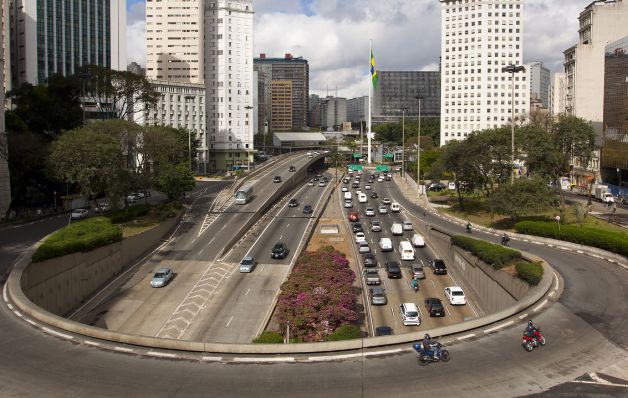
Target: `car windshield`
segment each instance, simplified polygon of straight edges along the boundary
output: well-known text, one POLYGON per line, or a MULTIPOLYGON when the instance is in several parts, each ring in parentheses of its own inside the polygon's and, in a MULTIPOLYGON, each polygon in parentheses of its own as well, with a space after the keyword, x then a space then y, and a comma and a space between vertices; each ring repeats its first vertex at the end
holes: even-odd
POLYGON ((408 311, 407 313, 406 311, 406 316, 409 317, 417 317, 418 315, 418 313, 414 311, 408 311))
POLYGON ((464 296, 464 293, 461 291, 452 291, 451 295, 452 294, 454 296, 464 296))
POLYGON ((167 275, 165 273, 161 273, 159 272, 155 274, 154 277, 154 278, 158 279, 163 278, 167 275))
POLYGON ((241 261, 241 265, 248 265, 252 264, 252 261, 249 259, 245 259, 241 261))

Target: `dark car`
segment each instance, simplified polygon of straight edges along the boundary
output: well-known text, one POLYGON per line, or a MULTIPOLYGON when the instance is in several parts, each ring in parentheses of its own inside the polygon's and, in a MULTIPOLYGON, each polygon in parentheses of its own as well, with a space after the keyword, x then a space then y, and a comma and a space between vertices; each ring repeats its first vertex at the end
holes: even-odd
POLYGON ((392 328, 388 326, 379 326, 375 328, 375 336, 385 336, 392 335, 394 334, 392 328))
POLYGON ((285 243, 281 242, 277 242, 273 247, 271 251, 271 258, 276 259, 283 259, 287 256, 289 251, 285 243))
POLYGON ((276 183, 280 183, 282 181, 281 176, 276 176, 273 178, 273 182, 276 183))
POLYGON ((348 184, 349 183, 349 179, 348 178, 344 178, 343 180, 343 184, 348 184))
POLYGON ((430 184, 428 189, 431 190, 440 191, 445 189, 445 184, 440 182, 434 182, 430 184))
POLYGON ((294 166, 290 166, 289 169, 290 172, 294 172, 296 171, 296 167, 294 166))
POLYGON ((313 181, 319 181, 319 176, 315 176, 314 178, 313 176, 313 181))
POLYGON ((352 188, 359 188, 359 183, 354 182, 353 184, 352 182, 352 188))
POLYGON ((440 317, 445 316, 445 310, 440 299, 436 298, 429 297, 425 299, 425 306, 427 310, 427 311, 431 317, 440 317))
POLYGON ((390 261, 385 264, 388 277, 389 278, 396 278, 394 279, 402 278, 402 275, 401 268, 398 262, 394 261, 390 261))
POLYGON ((443 275, 447 274, 447 268, 443 260, 441 259, 435 259, 430 261, 430 267, 435 275, 443 275))
POLYGON ((289 207, 298 207, 299 204, 296 198, 292 198, 292 200, 291 198, 288 204, 289 207))
POLYGON ((305 214, 309 214, 313 213, 313 209, 311 205, 305 205, 303 208, 303 213, 305 214))
POLYGON ((362 225, 359 223, 355 224, 353 224, 352 229, 353 232, 356 233, 360 232, 364 232, 362 225))
POLYGON ((377 267, 378 265, 378 263, 373 253, 367 253, 363 255, 364 266, 367 267, 377 267))
POLYGON ((376 198, 374 199, 378 198, 378 196, 377 192, 373 192, 375 191, 371 192, 370 197, 371 198, 376 198))

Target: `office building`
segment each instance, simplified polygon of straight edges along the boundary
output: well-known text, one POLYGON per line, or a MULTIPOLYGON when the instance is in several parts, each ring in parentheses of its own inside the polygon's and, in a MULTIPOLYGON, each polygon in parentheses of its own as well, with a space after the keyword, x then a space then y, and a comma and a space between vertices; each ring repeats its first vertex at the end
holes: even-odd
POLYGON ((544 67, 542 62, 532 62, 526 66, 529 78, 530 90, 530 99, 540 103, 540 108, 549 109, 550 71, 548 68, 544 67))
POLYGON ((342 131, 343 123, 347 121, 347 102, 346 98, 334 97, 329 96, 322 100, 321 107, 321 127, 322 131, 342 131))
POLYGON ((419 105, 417 96, 421 96, 421 117, 440 117, 441 85, 440 72, 434 71, 378 71, 379 81, 373 93, 372 116, 373 124, 392 122, 399 122, 405 112, 405 117, 418 118, 419 112, 419 105))
POLYGON ((292 121, 293 109, 292 111, 293 99, 293 86, 291 80, 273 80, 271 84, 271 125, 273 129, 273 132, 286 131, 290 131, 293 125, 292 121))
POLYGON ((203 0, 146 0, 146 72, 149 79, 203 84, 203 0))
POLYGON ((140 76, 146 76, 146 69, 144 68, 136 62, 130 62, 127 67, 127 71, 137 75, 140 76))
POLYGON ((259 72, 260 86, 263 86, 263 92, 258 92, 258 101, 264 104, 264 111, 260 114, 260 118, 269 122, 269 127, 271 131, 285 131, 285 125, 277 126, 273 125, 271 114, 272 110, 277 108, 272 102, 271 86, 273 81, 291 81, 292 89, 291 117, 292 123, 291 130, 297 130, 308 126, 309 94, 309 62, 301 57, 293 57, 290 53, 285 54, 284 58, 270 58, 262 53, 259 58, 254 58, 254 69, 259 72))
POLYGON ((315 94, 311 94, 309 97, 308 110, 308 127, 317 128, 321 126, 321 110, 322 100, 319 96, 315 94))
POLYGON ((566 101, 567 83, 566 74, 562 72, 558 72, 554 74, 551 87, 550 88, 550 106, 549 110, 551 115, 555 116, 556 115, 564 114, 566 111, 566 101))
POLYGON ((369 102, 368 96, 358 97, 347 100, 347 120, 353 124, 359 126, 361 122, 363 130, 367 124, 369 107, 369 102))
POLYGON ((206 98, 206 126, 209 139, 209 170, 228 170, 235 166, 248 166, 253 160, 253 86, 254 82, 253 67, 253 0, 206 0, 204 4, 204 55, 206 98))
MULTIPOLYGON (((6 70, 5 66, 10 62, 3 55, 0 59, 0 103, 2 107, 0 110, 0 219, 3 219, 11 203, 11 195, 10 176, 7 159, 8 153, 7 137, 5 127, 5 118, 4 103, 6 87, 6 70)), ((2 54, 7 54, 5 35, 7 6, 4 2, 1 10, 2 14, 0 30, 0 42, 2 54)))
POLYGON ((566 109, 567 113, 580 117, 593 123, 597 133, 601 136, 602 130, 604 95, 604 71, 605 49, 606 45, 628 35, 628 5, 622 0, 614 1, 595 1, 588 5, 579 15, 579 43, 564 51, 565 61, 564 65, 567 80, 566 109))
POLYGON ((122 0, 85 0, 81 2, 69 0, 12 0, 10 7, 11 69, 13 87, 17 87, 26 81, 35 85, 45 83, 52 74, 72 75, 79 72, 83 65, 96 65, 116 70, 126 70, 126 2, 122 0))
POLYGON ((441 52, 442 56, 441 93, 441 146, 453 139, 462 140, 472 132, 489 128, 497 128, 511 123, 512 102, 514 99, 514 115, 516 119, 526 117, 529 109, 529 85, 527 81, 526 73, 515 73, 513 83, 511 73, 503 71, 504 67, 513 64, 518 66, 522 64, 523 42, 523 0, 470 0, 463 2, 459 0, 441 0, 442 13, 441 20, 441 52), (511 97, 514 84, 514 98, 511 97))

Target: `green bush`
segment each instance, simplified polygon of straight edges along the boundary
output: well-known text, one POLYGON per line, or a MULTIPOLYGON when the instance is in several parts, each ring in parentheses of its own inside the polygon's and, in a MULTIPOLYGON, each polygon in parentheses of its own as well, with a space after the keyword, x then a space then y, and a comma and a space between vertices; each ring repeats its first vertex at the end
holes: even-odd
POLYGON ((524 221, 515 224, 515 230, 519 233, 533 235, 565 241, 599 248, 623 255, 628 257, 628 234, 619 232, 610 231, 588 226, 565 225, 561 225, 559 230, 557 223, 552 222, 524 221))
POLYGON ((175 217, 178 212, 182 207, 182 203, 176 201, 172 202, 159 205, 155 208, 159 216, 160 221, 164 221, 171 218, 175 217))
POLYGON ((253 340, 253 343, 260 344, 281 344, 285 341, 284 340, 283 336, 279 333, 275 331, 265 331, 259 336, 253 340))
POLYGON ((139 205, 132 206, 127 209, 120 210, 110 213, 106 217, 114 224, 118 224, 130 221, 138 217, 144 216, 148 214, 150 210, 150 206, 147 204, 137 204, 139 205))
POLYGON ((120 227, 112 224, 110 220, 104 217, 96 217, 72 223, 56 232, 47 239, 36 251, 32 257, 32 262, 39 262, 48 259, 58 257, 77 252, 85 252, 122 240, 122 231, 120 227))
POLYGON ((521 259, 522 256, 520 252, 503 246, 484 241, 471 238, 467 236, 458 235, 452 237, 452 243, 473 254, 486 263, 493 266, 494 269, 499 269, 512 262, 521 259))
POLYGON ((339 341, 357 339, 361 338, 362 334, 360 328, 354 325, 350 324, 346 324, 336 329, 329 337, 327 341, 339 341))
POLYGON ((520 261, 516 265, 517 276, 521 279, 534 286, 538 285, 542 279, 543 275, 543 266, 539 263, 532 263, 524 261, 520 261))

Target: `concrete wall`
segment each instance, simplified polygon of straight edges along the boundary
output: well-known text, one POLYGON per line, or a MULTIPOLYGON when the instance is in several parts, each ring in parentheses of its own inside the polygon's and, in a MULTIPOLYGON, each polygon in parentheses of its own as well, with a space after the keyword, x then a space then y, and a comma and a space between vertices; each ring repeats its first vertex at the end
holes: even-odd
POLYGON ((67 314, 74 309, 99 290, 105 284, 118 275, 127 267, 133 264, 137 259, 156 245, 162 237, 170 231, 180 219, 180 215, 165 222, 154 228, 119 242, 84 253, 76 253, 32 264, 25 269, 21 282, 21 286, 27 297, 35 304, 54 314, 62 316, 67 314))

